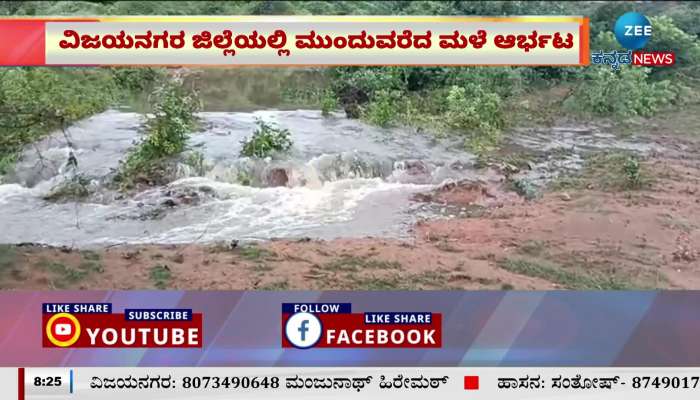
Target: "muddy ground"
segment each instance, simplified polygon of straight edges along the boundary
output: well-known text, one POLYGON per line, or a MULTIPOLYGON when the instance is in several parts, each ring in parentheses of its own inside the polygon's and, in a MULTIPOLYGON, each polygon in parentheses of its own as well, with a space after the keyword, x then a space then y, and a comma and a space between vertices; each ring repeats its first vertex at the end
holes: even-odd
MULTIPOLYGON (((504 175, 501 183, 460 182, 419 196, 415 200, 436 202, 462 211, 454 218, 419 222, 414 228, 411 240, 388 240, 375 238, 327 240, 274 240, 255 245, 242 245, 235 241, 210 245, 129 246, 92 250, 41 247, 36 245, 0 246, 0 288, 8 289, 173 289, 330 290, 499 289, 508 290, 559 289, 700 289, 700 139, 693 135, 661 134, 658 130, 669 131, 662 123, 649 127, 655 141, 670 151, 643 158, 637 174, 630 172, 624 155, 603 153, 593 156, 581 173, 557 179, 544 193, 528 201, 512 192, 512 184, 504 175)), ((484 167, 503 171, 492 165, 484 167)))

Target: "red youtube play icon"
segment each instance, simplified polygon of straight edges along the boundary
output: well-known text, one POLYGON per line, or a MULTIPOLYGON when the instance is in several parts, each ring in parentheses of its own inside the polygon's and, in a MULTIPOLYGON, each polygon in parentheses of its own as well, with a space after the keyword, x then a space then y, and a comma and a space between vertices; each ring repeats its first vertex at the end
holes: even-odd
POLYGON ((464 376, 464 390, 478 390, 479 388, 479 376, 464 376))

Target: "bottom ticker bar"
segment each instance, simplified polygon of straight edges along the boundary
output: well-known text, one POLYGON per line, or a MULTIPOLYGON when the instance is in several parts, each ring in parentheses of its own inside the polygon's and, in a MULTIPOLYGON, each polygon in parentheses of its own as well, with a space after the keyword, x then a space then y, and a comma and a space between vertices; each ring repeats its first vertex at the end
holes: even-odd
POLYGON ((442 400, 461 399, 468 395, 470 399, 518 399, 537 398, 560 399, 658 399, 661 395, 665 400, 698 398, 700 394, 700 368, 428 368, 401 368, 78 368, 74 369, 50 368, 27 368, 24 374, 24 386, 20 385, 19 398, 26 392, 26 400, 62 399, 81 400, 123 399, 128 395, 130 400, 179 399, 183 400, 244 398, 251 399, 327 398, 342 399, 384 399, 388 396, 399 396, 403 399, 424 399, 426 395, 439 396, 442 400))

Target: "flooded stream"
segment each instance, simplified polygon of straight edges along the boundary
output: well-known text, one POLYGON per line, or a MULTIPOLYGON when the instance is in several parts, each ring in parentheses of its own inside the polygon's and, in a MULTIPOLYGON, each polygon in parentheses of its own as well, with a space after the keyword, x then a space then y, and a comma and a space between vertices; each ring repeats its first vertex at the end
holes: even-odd
MULTIPOLYGON (((314 110, 235 112, 201 112, 202 131, 191 134, 189 151, 203 155, 199 167, 183 162, 178 167, 178 179, 165 187, 157 187, 125 198, 104 186, 129 150, 141 137, 142 115, 135 113, 111 110, 77 123, 67 131, 72 148, 62 133, 58 132, 26 150, 14 172, 5 177, 0 192, 0 243, 30 242, 84 247, 128 243, 180 243, 243 240, 263 240, 273 238, 404 237, 417 218, 445 217, 437 212, 433 214, 411 200, 415 193, 427 191, 449 180, 485 178, 474 168, 475 157, 464 150, 459 141, 435 140, 432 136, 402 129, 378 129, 338 113, 326 118, 314 110), (294 145, 290 155, 278 159, 254 160, 238 157, 242 140, 254 132, 256 117, 290 131, 294 145), (72 149, 78 162, 78 173, 91 179, 95 194, 83 202, 49 202, 43 198, 71 172, 65 166, 72 149), (250 185, 241 184, 243 176, 250 185)), ((644 152, 653 149, 651 145, 630 140, 623 141, 608 133, 590 127, 560 127, 551 129, 515 131, 508 139, 512 144, 537 151, 565 150, 562 156, 545 160, 533 166, 527 173, 534 182, 544 182, 563 170, 580 168, 584 152, 598 148, 621 148, 644 152)))

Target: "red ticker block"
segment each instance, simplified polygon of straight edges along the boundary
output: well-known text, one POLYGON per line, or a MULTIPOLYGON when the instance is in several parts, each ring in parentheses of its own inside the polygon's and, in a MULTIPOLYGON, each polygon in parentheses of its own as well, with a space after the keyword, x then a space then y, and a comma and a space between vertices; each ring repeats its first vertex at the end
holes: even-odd
POLYGON ((479 388, 479 376, 464 376, 464 389, 467 390, 478 390, 479 388))

